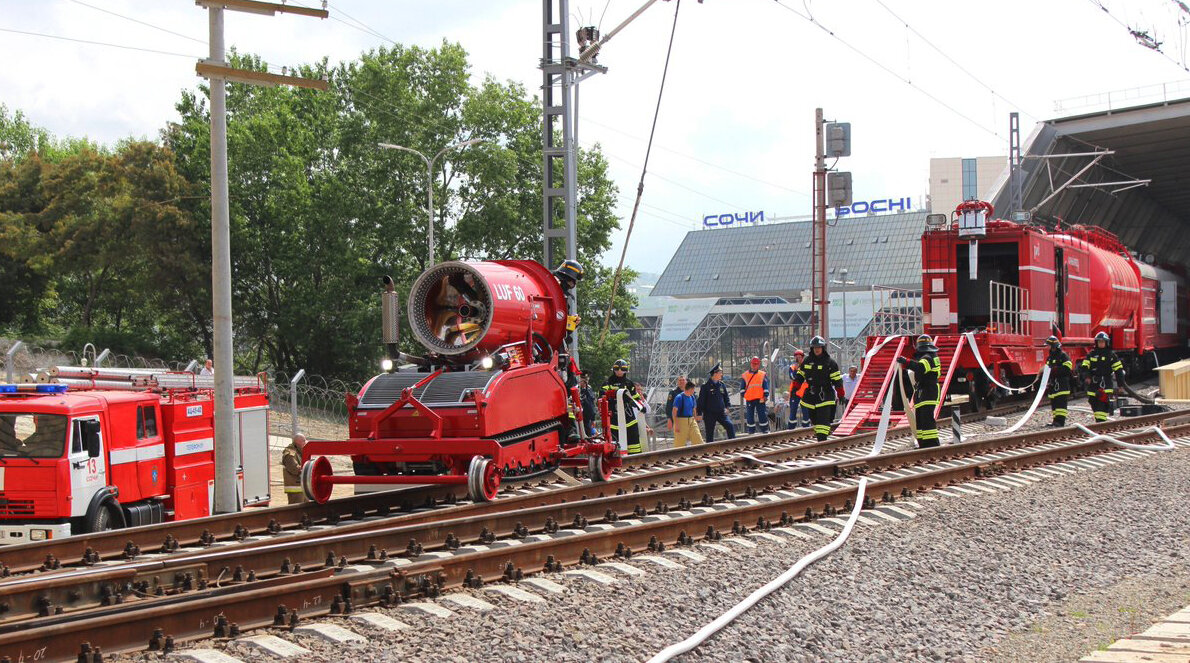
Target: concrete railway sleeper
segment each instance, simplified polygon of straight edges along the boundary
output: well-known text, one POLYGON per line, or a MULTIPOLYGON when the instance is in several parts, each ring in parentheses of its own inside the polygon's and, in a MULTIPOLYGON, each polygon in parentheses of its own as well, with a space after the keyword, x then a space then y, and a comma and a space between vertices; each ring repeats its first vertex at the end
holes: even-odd
MULTIPOLYGON (((609 505, 616 500, 625 503, 636 496, 628 495, 563 506, 576 512, 572 525, 578 528, 547 536, 525 536, 521 523, 488 523, 496 527, 479 536, 479 543, 456 550, 416 554, 409 558, 380 559, 373 548, 359 560, 362 564, 347 564, 346 555, 335 561, 327 546, 339 546, 341 550, 349 550, 349 537, 334 535, 304 548, 306 564, 292 562, 285 564, 287 573, 268 574, 273 582, 283 582, 286 577, 305 577, 296 573, 301 567, 325 573, 339 567, 341 580, 356 575, 371 576, 379 568, 400 577, 417 577, 416 591, 434 594, 438 590, 425 582, 424 567, 454 568, 459 559, 485 560, 490 557, 516 561, 515 566, 531 569, 550 560, 569 562, 575 560, 574 551, 558 541, 572 540, 586 552, 578 557, 587 560, 629 550, 639 550, 657 542, 688 541, 691 533, 704 531, 704 520, 711 518, 713 528, 738 531, 752 521, 765 528, 769 522, 788 523, 803 516, 830 514, 839 508, 835 503, 853 494, 855 478, 858 474, 873 472, 872 495, 881 495, 888 499, 901 492, 927 489, 1023 466, 1094 453, 1115 447, 1110 441, 1098 440, 1055 444, 1053 440, 1070 436, 1071 430, 1046 430, 1020 437, 1028 439, 1001 440, 998 446, 989 441, 965 443, 966 452, 976 454, 962 462, 951 460, 937 449, 910 451, 832 466, 797 468, 773 475, 749 477, 753 483, 831 470, 826 484, 794 486, 791 482, 774 491, 768 483, 758 491, 754 486, 745 487, 753 496, 738 500, 729 487, 747 483, 748 477, 716 482, 713 489, 724 489, 723 501, 717 502, 705 493, 700 505, 694 506, 689 489, 704 490, 707 486, 675 487, 649 496, 662 498, 659 505, 672 503, 676 508, 667 514, 640 517, 639 503, 624 519, 609 505), (606 543, 584 545, 600 537, 619 535, 622 546, 609 547, 606 543), (766 505, 782 505, 785 509, 755 518, 753 511, 765 509, 766 505), (495 532, 514 534, 512 541, 494 543, 495 532), (726 514, 732 521, 714 520, 712 513, 726 514), (607 521, 598 525, 587 523, 601 518, 607 521), (1017 450, 1013 452, 993 452, 995 448, 1017 450), (640 532, 654 532, 655 541, 640 532), (1038 448, 1020 449, 1021 444, 1030 444, 1038 448), (325 550, 328 559, 319 560, 325 550), (900 462, 890 462, 900 456, 900 462)), ((181 597, 175 595, 165 600, 155 599, 33 620, 0 635, 0 656, 8 650, 2 644, 20 631, 52 627, 48 622, 73 623, 115 611, 123 618, 130 614, 141 614, 132 606, 141 605, 140 611, 153 611, 163 604, 171 605, 181 597)), ((229 549, 208 553, 206 577, 214 576, 213 569, 240 551, 229 549)), ((461 540, 453 531, 465 532, 480 525, 464 520, 439 523, 442 530, 452 530, 443 538, 461 540)), ((495 571, 477 561, 467 582, 474 585, 477 577, 491 580, 495 571)), ((373 539, 401 540, 409 534, 408 528, 392 528, 385 533, 373 533, 373 539)), ((192 585, 190 597, 201 597, 212 591, 224 592, 227 588, 213 588, 219 577, 204 590, 192 585)), ((274 544, 272 554, 299 554, 297 547, 274 544)), ((242 592, 254 591, 258 584, 244 580, 231 579, 232 587, 239 583, 242 592)), ((1125 429, 1128 422, 1109 422, 1112 426, 1096 426, 1097 432, 1125 429)), ((549 509, 544 508, 538 513, 521 513, 527 519, 533 516, 557 520, 561 513, 548 517, 549 509)), ((1173 436, 1190 434, 1190 425, 1168 429, 1173 436)), ((1134 441, 1155 437, 1149 433, 1129 436, 1134 441)), ((398 594, 408 597, 411 586, 407 583, 398 594)), ((547 519, 543 531, 550 532, 551 528, 547 519)), ((357 537, 356 546, 362 546, 362 537, 357 537)), ((444 583, 451 585, 449 572, 444 583)), ((201 578, 202 571, 190 571, 201 578)))
MULTIPOLYGON (((757 494, 777 485, 785 487, 802 486, 856 472, 856 466, 872 471, 983 453, 991 449, 1010 448, 1079 434, 1072 429, 1049 429, 1017 437, 991 439, 926 450, 909 450, 866 459, 859 455, 794 467, 776 465, 749 469, 750 460, 688 474, 665 488, 654 485, 647 493, 638 483, 633 490, 610 496, 581 493, 590 485, 545 494, 540 505, 528 501, 516 510, 494 511, 491 504, 477 505, 479 513, 458 510, 452 520, 431 519, 432 513, 417 514, 417 522, 400 518, 378 519, 332 529, 320 528, 245 541, 239 545, 180 552, 173 555, 150 554, 122 563, 10 578, 0 583, 0 613, 7 624, 57 611, 76 611, 94 606, 184 592, 214 584, 248 582, 297 568, 309 569, 374 561, 379 557, 399 559, 402 547, 410 552, 458 549, 464 542, 488 543, 498 537, 521 536, 602 519, 630 518, 682 506, 757 494), (523 522, 542 522, 531 531, 523 522)), ((1127 429, 1128 420, 1096 425, 1103 432, 1127 429)), ((1133 422, 1146 423, 1163 415, 1152 415, 1133 422)))
MULTIPOLYGON (((138 610, 125 606, 39 620, 0 635, 0 656, 12 657, 39 650, 44 660, 76 660, 81 650, 118 651, 156 649, 185 640, 206 637, 231 637, 247 629, 276 625, 289 628, 300 620, 327 614, 343 614, 369 604, 394 604, 417 597, 434 596, 445 590, 507 579, 577 563, 593 563, 605 558, 685 544, 731 532, 772 528, 844 509, 855 494, 855 476, 819 491, 776 491, 767 499, 746 499, 704 507, 698 506, 653 519, 625 520, 605 526, 589 526, 570 535, 523 541, 506 547, 477 546, 472 551, 418 559, 404 566, 381 562, 373 566, 346 568, 333 577, 294 576, 293 582, 266 588, 263 584, 249 583, 242 590, 215 597, 212 590, 192 593, 191 600, 146 604, 138 610)), ((983 454, 963 463, 942 460, 907 470, 877 472, 869 476, 868 494, 888 498, 1118 449, 1112 442, 1100 439, 1057 444, 1042 436, 1034 448, 983 454)), ((1138 443, 1160 439, 1152 431, 1123 436, 1123 441, 1138 443)), ((1174 439, 1190 436, 1190 424, 1165 428, 1174 439)))
MULTIPOLYGON (((401 519, 406 523, 521 508, 527 504, 541 504, 545 492, 561 492, 556 500, 581 499, 636 484, 654 475, 661 483, 699 475, 705 467, 722 460, 731 465, 739 464, 738 453, 745 452, 777 462, 864 446, 874 438, 874 431, 816 443, 809 428, 749 436, 708 444, 698 448, 666 449, 628 457, 624 468, 607 483, 569 487, 553 486, 536 491, 521 491, 485 505, 459 501, 450 487, 432 486, 393 493, 377 493, 344 498, 324 504, 302 504, 73 537, 65 539, 0 548, 0 578, 22 573, 55 571, 59 569, 134 558, 143 553, 171 552, 223 542, 241 542, 263 536, 276 536, 323 525, 336 525, 341 521, 361 521, 373 517, 401 519), (458 515, 446 507, 462 510, 458 515)), ((987 415, 1010 412, 1019 406, 1006 406, 987 415)), ((889 432, 902 437, 907 429, 899 428, 889 432)))
POLYGON ((212 583, 248 581, 269 576, 290 563, 306 569, 389 555, 387 548, 376 548, 375 539, 393 532, 418 542, 419 549, 459 547, 460 542, 528 532, 520 521, 539 513, 544 523, 556 514, 555 524, 599 519, 608 515, 626 518, 649 511, 644 505, 656 502, 654 510, 713 500, 712 492, 748 495, 771 483, 758 480, 759 473, 772 477, 771 481, 804 483, 831 476, 833 465, 861 458, 874 433, 815 443, 800 447, 782 447, 725 462, 707 462, 670 468, 646 476, 655 483, 619 487, 612 497, 589 484, 489 503, 476 504, 446 512, 425 512, 387 518, 374 518, 330 529, 323 527, 278 532, 274 536, 246 537, 236 545, 217 545, 217 549, 180 549, 172 554, 128 552, 125 560, 94 567, 72 567, 34 575, 14 576, 0 582, 0 625, 60 610, 76 611, 91 606, 177 593, 212 583), (815 457, 814 468, 783 466, 780 462, 815 457), (443 536, 442 516, 451 515, 461 528, 443 536), (298 558, 289 551, 303 545, 318 551, 298 558), (559 516, 557 504, 576 506, 559 516), (766 469, 753 468, 753 461, 766 459, 766 469), (713 487, 696 482, 714 480, 713 487), (272 564, 261 560, 272 554, 272 564), (647 489, 649 498, 640 498, 647 489))

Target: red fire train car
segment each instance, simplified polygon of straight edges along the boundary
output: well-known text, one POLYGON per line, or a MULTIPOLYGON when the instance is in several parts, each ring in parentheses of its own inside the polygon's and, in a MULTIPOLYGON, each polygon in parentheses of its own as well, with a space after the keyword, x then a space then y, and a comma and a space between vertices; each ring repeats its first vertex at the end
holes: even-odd
POLYGON ((618 447, 606 438, 583 438, 577 387, 568 384, 577 368, 566 353, 564 341, 569 326, 578 320, 568 315, 566 294, 553 273, 533 260, 442 263, 430 268, 413 283, 408 302, 408 325, 427 353, 418 357, 396 353, 396 293, 386 293, 384 319, 390 356, 417 364, 412 372, 385 372, 370 379, 357 395, 348 395, 349 440, 310 440, 304 448, 303 487, 309 498, 325 503, 335 484, 396 486, 428 483, 466 485, 472 500, 494 500, 501 481, 530 478, 568 465, 588 468, 593 480, 606 480, 621 462, 618 447), (356 475, 334 475, 327 456, 351 455, 356 475))
MULTIPOLYGON (((922 234, 922 304, 924 332, 936 337, 943 374, 943 395, 958 385, 978 401, 993 386, 983 367, 1000 383, 1016 387, 1031 384, 1044 365, 1047 352, 1043 339, 1056 334, 1076 363, 1093 347, 1092 337, 1105 331, 1130 372, 1148 369, 1186 352, 1190 298, 1185 277, 1136 259, 1115 235, 1099 227, 1075 225, 1049 230, 1033 225, 991 218, 992 205, 970 200, 958 206, 953 224, 944 221, 922 234)), ((848 434, 873 426, 897 356, 911 354, 914 339, 871 337, 861 382, 835 434, 848 434)))

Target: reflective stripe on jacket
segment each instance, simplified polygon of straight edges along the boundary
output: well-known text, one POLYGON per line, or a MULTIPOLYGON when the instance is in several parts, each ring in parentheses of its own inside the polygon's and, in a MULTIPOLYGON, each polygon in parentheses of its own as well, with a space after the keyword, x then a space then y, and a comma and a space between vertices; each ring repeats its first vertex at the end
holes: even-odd
POLYGON ((741 389, 745 401, 757 401, 766 400, 768 393, 768 379, 766 373, 762 370, 754 372, 750 370, 741 375, 741 389))

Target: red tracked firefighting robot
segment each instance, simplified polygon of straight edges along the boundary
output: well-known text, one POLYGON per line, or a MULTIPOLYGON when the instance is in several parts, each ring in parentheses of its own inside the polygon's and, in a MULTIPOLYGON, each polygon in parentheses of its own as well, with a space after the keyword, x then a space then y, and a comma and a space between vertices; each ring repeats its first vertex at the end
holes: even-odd
MULTIPOLYGON (((484 262, 444 262, 429 269, 413 283, 407 306, 409 329, 428 352, 420 358, 396 352, 397 298, 388 279, 383 301, 384 340, 390 358, 417 364, 415 372, 384 372, 368 381, 357 395, 348 394, 349 440, 310 440, 303 449, 302 487, 311 500, 326 502, 335 484, 465 484, 473 501, 494 500, 502 480, 525 479, 565 467, 586 467, 594 481, 605 481, 622 461, 618 447, 607 438, 584 438, 579 397, 573 380, 578 368, 565 351, 565 339, 578 319, 568 314, 567 291, 581 275, 581 266, 569 260, 553 273, 535 261, 512 260, 484 262), (351 456, 357 472, 353 475, 334 475, 327 456, 351 456)), ((600 406, 604 420, 608 415, 605 404, 600 406)))

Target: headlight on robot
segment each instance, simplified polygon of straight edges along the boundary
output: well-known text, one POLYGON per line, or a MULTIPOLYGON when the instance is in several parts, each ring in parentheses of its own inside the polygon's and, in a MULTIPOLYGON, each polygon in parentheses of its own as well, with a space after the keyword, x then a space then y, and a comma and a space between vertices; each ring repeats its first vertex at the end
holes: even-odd
POLYGON ((393 361, 389 358, 384 358, 381 362, 381 367, 382 371, 386 372, 390 372, 393 368, 393 361))

